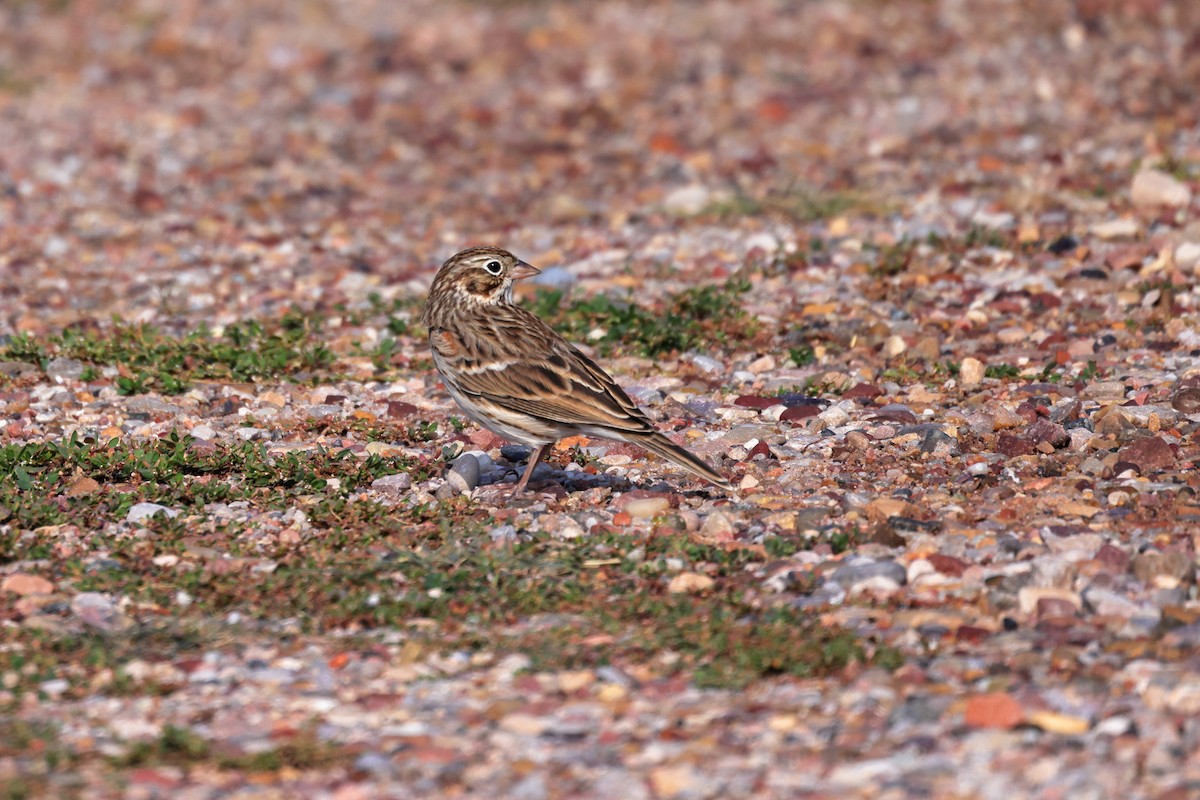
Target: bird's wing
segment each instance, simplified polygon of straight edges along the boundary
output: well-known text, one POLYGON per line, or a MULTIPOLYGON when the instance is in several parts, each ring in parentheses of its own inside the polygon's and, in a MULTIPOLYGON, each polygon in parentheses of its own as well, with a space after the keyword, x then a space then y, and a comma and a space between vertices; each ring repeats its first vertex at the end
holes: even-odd
POLYGON ((531 314, 521 318, 518 326, 504 326, 504 330, 488 331, 486 338, 491 350, 465 335, 440 332, 430 336, 434 349, 443 359, 454 362, 454 381, 458 390, 508 409, 579 427, 598 427, 621 433, 637 434, 657 430, 628 396, 603 369, 531 314))

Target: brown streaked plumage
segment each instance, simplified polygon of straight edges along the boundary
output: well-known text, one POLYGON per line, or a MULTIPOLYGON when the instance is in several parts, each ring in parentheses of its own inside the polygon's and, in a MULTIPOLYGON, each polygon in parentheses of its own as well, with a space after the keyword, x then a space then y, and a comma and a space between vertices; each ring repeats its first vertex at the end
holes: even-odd
POLYGON ((493 247, 477 247, 460 252, 444 263, 435 277, 423 314, 435 363, 448 390, 469 417, 495 433, 535 449, 516 489, 524 490, 534 470, 555 440, 579 434, 634 443, 728 491, 734 491, 730 483, 709 465, 662 434, 607 373, 528 310, 512 303, 512 282, 540 273, 507 251, 493 247))

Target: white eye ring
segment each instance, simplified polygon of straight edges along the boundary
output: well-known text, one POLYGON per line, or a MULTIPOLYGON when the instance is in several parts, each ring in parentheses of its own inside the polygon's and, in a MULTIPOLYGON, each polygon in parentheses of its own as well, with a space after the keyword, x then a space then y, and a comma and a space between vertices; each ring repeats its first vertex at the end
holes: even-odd
POLYGON ((502 266, 500 262, 496 260, 490 260, 485 265, 485 269, 491 274, 497 276, 501 274, 502 270, 502 266))

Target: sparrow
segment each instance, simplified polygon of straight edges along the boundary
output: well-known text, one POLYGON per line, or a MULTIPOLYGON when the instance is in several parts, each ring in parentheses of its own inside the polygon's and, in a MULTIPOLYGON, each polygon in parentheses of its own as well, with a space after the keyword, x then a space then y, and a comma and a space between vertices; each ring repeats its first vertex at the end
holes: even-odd
POLYGON ((734 487, 718 471, 659 431, 607 372, 531 312, 513 302, 513 283, 540 274, 539 270, 503 249, 488 246, 465 249, 444 262, 435 276, 421 319, 428 330, 433 359, 449 393, 469 418, 498 435, 534 449, 527 466, 514 491, 524 491, 536 467, 557 440, 579 434, 635 444, 731 493, 734 487))

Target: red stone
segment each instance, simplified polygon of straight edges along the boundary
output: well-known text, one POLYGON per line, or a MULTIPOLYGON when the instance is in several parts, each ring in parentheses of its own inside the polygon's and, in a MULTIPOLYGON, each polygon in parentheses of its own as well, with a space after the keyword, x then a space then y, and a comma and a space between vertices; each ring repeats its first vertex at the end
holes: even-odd
POLYGON ((387 415, 391 417, 402 418, 415 415, 419 412, 418 406, 402 401, 389 401, 387 405, 387 415))
POLYGON ((819 415, 820 409, 814 405, 798 405, 786 409, 779 418, 783 421, 797 421, 813 417, 819 415))
POLYGON ((1118 454, 1119 460, 1130 462, 1137 465, 1142 475, 1169 469, 1175 465, 1175 455, 1170 445, 1159 436, 1147 436, 1132 441, 1120 450, 1118 454))
POLYGON ((997 437, 996 448, 996 452, 1007 457, 1013 457, 1032 454, 1035 448, 1031 442, 1023 438, 1010 433, 1004 432, 997 437))
POLYGON ((1114 545, 1106 543, 1095 554, 1094 559, 1102 564, 1108 572, 1118 575, 1124 573, 1128 568, 1130 558, 1129 554, 1114 545))
POLYGON ((775 397, 751 396, 739 396, 734 402, 737 406, 752 408, 762 410, 780 403, 779 398, 775 397))
POLYGON ((939 553, 929 556, 928 560, 939 573, 950 575, 954 577, 959 577, 965 572, 969 565, 965 562, 957 558, 939 553))
POLYGON ((1018 701, 1006 693, 996 692, 971 697, 967 702, 965 712, 965 722, 967 726, 975 728, 991 728, 1010 729, 1021 723, 1024 718, 1024 712, 1018 701))
POLYGON ((859 383, 842 394, 843 399, 873 399, 884 395, 884 390, 879 387, 872 384, 864 383, 859 383))

